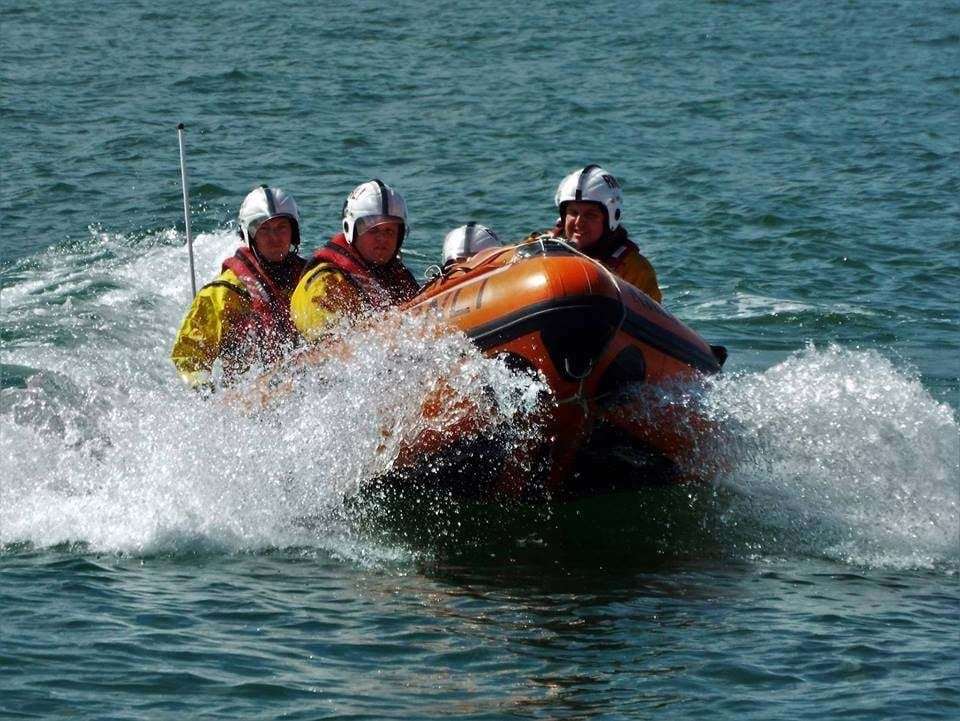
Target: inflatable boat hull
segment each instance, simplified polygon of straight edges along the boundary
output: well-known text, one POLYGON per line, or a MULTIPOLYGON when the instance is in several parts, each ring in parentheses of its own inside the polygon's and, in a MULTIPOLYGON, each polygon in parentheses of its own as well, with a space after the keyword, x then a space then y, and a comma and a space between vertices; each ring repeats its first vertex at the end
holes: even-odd
MULTIPOLYGON (((498 449, 493 429, 483 428, 465 407, 458 421, 438 432, 424 433, 405 448, 396 465, 401 475, 412 478, 426 464, 460 493, 473 496, 490 494, 520 498, 545 495, 564 498, 648 484, 678 483, 690 478, 681 468, 694 440, 689 436, 698 419, 656 416, 639 407, 636 393, 624 396, 624 388, 635 390, 720 371, 720 363, 708 343, 646 295, 613 275, 601 265, 559 241, 538 241, 518 246, 493 249, 451 269, 426 286, 406 310, 416 314, 430 313, 465 333, 486 355, 503 357, 513 368, 541 373, 551 391, 537 420, 542 430, 537 439, 509 449, 498 449), (439 467, 452 472, 437 473, 439 467)), ((438 413, 447 399, 441 395, 425 405, 425 413, 438 413)))

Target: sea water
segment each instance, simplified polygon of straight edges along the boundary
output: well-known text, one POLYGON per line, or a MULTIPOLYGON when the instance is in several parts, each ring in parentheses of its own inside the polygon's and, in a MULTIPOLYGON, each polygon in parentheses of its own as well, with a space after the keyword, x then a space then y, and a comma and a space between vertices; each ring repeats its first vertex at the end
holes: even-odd
POLYGON ((341 3, 301 7, 213 2, 180 7, 108 2, 5 6, 1 23, 2 386, 0 396, 0 716, 12 718, 826 718, 953 718, 960 708, 960 509, 958 317, 960 198, 960 7, 951 1, 528 4, 515 8, 458 3, 341 3), (546 507, 481 507, 440 498, 416 507, 362 493, 363 481, 389 468, 404 437, 422 430, 421 400, 443 383, 478 403, 507 440, 537 436, 528 414, 541 397, 538 382, 483 357, 462 336, 429 336, 411 319, 393 318, 389 344, 372 330, 354 337, 355 350, 253 411, 243 399, 206 401, 184 390, 167 357, 190 296, 175 126, 185 122, 198 283, 208 282, 237 244, 233 219, 243 194, 261 181, 282 186, 298 198, 307 253, 336 231, 342 200, 356 183, 379 176, 406 195, 411 216, 407 261, 419 276, 437 258, 444 231, 473 219, 511 240, 553 223, 552 193, 563 174, 592 161, 605 165, 625 187, 624 223, 657 270, 668 309, 731 354, 723 375, 694 386, 657 389, 650 403, 693 404, 719 427, 711 483, 546 507))

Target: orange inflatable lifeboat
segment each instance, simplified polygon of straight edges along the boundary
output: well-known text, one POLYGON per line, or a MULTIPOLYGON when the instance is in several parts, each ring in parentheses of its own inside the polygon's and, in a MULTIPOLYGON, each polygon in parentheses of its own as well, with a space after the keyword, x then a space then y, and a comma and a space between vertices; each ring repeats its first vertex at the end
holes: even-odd
MULTIPOLYGON (((538 420, 542 428, 539 442, 501 452, 464 409, 454 426, 425 433, 404 449, 396 465, 399 470, 429 467, 435 479, 439 467, 447 468, 458 492, 473 496, 539 497, 567 498, 639 485, 674 483, 689 480, 689 473, 679 471, 694 442, 689 429, 698 427, 698 418, 679 418, 670 408, 654 415, 639 407, 636 393, 624 397, 621 390, 719 372, 722 361, 721 349, 715 349, 645 294, 560 240, 543 238, 522 245, 489 249, 442 272, 404 310, 413 313, 433 313, 465 333, 488 356, 503 356, 512 367, 541 372, 552 394, 538 420), (623 456, 625 446, 631 457, 627 469, 614 467, 610 461, 623 456)), ((423 413, 439 413, 447 398, 428 399, 423 413)))

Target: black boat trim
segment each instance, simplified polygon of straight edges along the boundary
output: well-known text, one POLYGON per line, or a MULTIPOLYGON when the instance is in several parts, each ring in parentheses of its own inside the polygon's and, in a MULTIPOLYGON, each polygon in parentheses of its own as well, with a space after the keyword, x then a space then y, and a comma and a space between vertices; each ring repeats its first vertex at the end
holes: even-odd
MULTIPOLYGON (((562 322, 562 312, 567 310, 594 309, 618 317, 622 311, 620 302, 612 298, 584 295, 542 301, 523 308, 501 318, 470 329, 466 333, 481 349, 485 350, 511 341, 540 329, 548 322, 562 322)), ((703 351, 687 340, 627 309, 622 329, 637 340, 695 369, 707 374, 717 373, 721 369, 713 356, 703 351)))
POLYGON ((705 352, 687 340, 669 331, 628 309, 624 323, 624 331, 637 340, 653 347, 667 355, 688 365, 706 374, 712 374, 720 371, 720 366, 712 353, 705 352))

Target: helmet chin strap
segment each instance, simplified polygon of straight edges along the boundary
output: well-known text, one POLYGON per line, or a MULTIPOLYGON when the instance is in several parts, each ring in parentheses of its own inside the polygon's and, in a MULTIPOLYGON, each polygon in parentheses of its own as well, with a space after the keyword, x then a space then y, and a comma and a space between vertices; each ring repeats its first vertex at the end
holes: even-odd
POLYGON ((256 244, 254 239, 251 239, 248 244, 252 252, 259 262, 264 263, 270 263, 261 254, 256 244))
POLYGON ((295 252, 295 250, 292 244, 290 250, 281 261, 271 261, 261 254, 256 245, 255 240, 251 240, 249 246, 259 262, 266 267, 270 267, 275 268, 283 265, 295 252))

